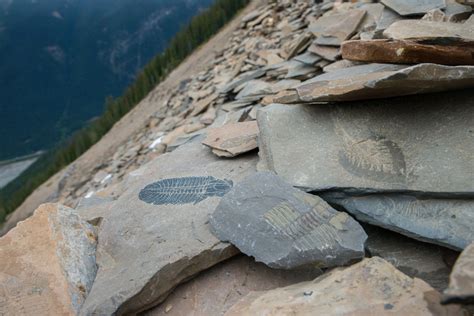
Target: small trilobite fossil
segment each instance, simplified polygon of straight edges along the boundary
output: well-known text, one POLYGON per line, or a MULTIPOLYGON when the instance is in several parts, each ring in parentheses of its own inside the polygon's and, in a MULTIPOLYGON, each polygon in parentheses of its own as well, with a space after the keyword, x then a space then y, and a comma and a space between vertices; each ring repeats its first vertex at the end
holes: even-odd
POLYGON ((217 179, 211 176, 207 176, 205 177, 189 177, 164 179, 150 184, 144 187, 139 194, 139 199, 149 204, 160 205, 172 204, 172 205, 193 203, 196 204, 204 200, 209 197, 216 196, 223 197, 232 187, 234 183, 230 180, 226 180, 217 179))

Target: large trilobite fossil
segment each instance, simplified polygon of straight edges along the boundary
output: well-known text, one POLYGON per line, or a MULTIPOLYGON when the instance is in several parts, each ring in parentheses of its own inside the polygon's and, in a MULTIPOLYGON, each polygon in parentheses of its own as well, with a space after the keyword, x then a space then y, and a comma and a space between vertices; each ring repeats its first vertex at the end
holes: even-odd
POLYGON ((203 176, 199 177, 187 177, 163 179, 145 186, 139 193, 139 199, 149 204, 160 205, 172 204, 172 205, 193 203, 196 204, 204 200, 209 197, 216 196, 223 197, 232 187, 234 183, 230 180, 226 180, 217 179, 211 176, 203 176))

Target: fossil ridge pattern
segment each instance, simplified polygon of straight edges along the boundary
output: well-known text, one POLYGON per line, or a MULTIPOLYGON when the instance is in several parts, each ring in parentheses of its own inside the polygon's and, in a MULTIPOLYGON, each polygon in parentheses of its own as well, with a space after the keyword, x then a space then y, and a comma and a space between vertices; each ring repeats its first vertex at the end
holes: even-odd
POLYGON ((217 179, 211 176, 201 177, 194 176, 194 177, 173 178, 165 179, 149 184, 142 189, 139 194, 139 199, 144 202, 149 204, 160 205, 173 204, 171 205, 186 204, 192 203, 196 204, 206 199, 206 198, 215 196, 222 197, 232 188, 233 182, 229 180, 223 180, 217 179))

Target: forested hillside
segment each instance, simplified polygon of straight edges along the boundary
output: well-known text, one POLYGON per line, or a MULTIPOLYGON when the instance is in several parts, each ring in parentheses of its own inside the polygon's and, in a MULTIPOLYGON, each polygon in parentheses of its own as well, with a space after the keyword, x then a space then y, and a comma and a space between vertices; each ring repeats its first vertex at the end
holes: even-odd
POLYGON ((119 96, 125 87, 133 81, 138 71, 158 52, 163 51, 170 39, 195 15, 210 5, 214 0, 37 0, 0 1, 0 136, 0 160, 10 159, 53 147, 59 141, 66 139, 74 131, 84 126, 92 118, 102 114, 105 96, 119 96))
POLYGON ((116 122, 139 102, 157 84, 197 47, 208 39, 228 21, 246 4, 249 0, 217 0, 212 6, 191 20, 170 42, 164 52, 157 55, 141 70, 134 81, 119 98, 108 98, 103 114, 55 148, 47 153, 19 177, 0 191, 0 219, 3 220, 7 214, 15 210, 33 190, 59 170, 73 161, 101 138, 116 122))

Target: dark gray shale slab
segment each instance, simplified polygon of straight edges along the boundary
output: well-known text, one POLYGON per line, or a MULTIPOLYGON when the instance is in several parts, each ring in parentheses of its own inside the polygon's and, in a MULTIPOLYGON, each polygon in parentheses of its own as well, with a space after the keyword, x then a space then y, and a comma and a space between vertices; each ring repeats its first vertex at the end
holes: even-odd
POLYGON ((414 192, 441 197, 474 197, 474 191, 474 111, 474 94, 469 90, 443 93, 329 105, 271 105, 258 112, 257 119, 260 131, 259 142, 261 165, 273 171, 292 185, 310 191, 337 189, 359 193, 382 192, 414 192))
POLYGON ((400 194, 373 194, 358 196, 352 196, 338 192, 326 192, 319 195, 330 204, 341 206, 359 220, 397 232, 418 240, 436 244, 457 250, 461 250, 468 246, 474 239, 474 199, 446 199, 424 198, 400 194))
POLYGON ((210 219, 213 233, 222 241, 229 241, 244 253, 273 268, 290 269, 306 266, 328 267, 344 265, 364 258, 364 243, 367 237, 361 226, 351 217, 346 213, 336 211, 320 198, 294 188, 273 173, 267 172, 259 172, 236 184, 230 192, 223 197, 210 219))
POLYGON ((221 198, 226 195, 234 183, 255 172, 256 155, 244 155, 232 160, 217 159, 208 148, 201 144, 202 136, 181 146, 171 153, 162 155, 134 172, 128 181, 126 191, 115 201, 81 210, 82 216, 95 223, 100 223, 99 230, 97 260, 99 268, 96 279, 81 311, 82 315, 115 315, 133 314, 162 302, 175 286, 199 272, 238 253, 234 246, 221 242, 209 231, 208 217, 215 209, 221 198))

